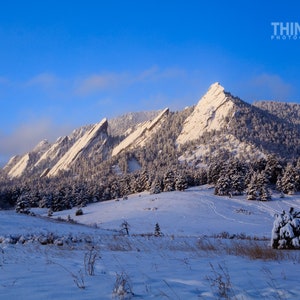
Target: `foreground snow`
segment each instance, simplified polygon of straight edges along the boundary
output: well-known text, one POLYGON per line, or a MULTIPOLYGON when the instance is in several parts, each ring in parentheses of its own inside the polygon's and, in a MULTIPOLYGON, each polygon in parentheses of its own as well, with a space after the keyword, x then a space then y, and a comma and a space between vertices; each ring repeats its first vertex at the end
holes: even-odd
MULTIPOLYGON (((0 230, 0 299, 112 299, 117 274, 126 278, 134 294, 133 299, 215 299, 219 298, 244 299, 294 299, 300 297, 300 288, 297 277, 299 258, 298 251, 279 251, 283 257, 272 257, 263 259, 235 253, 240 246, 249 247, 255 245, 268 250, 274 214, 292 206, 299 210, 300 206, 300 196, 279 199, 275 194, 272 201, 263 203, 246 201, 243 197, 231 199, 213 196, 213 190, 206 187, 200 187, 181 192, 164 193, 156 195, 142 194, 129 196, 128 200, 112 201, 94 204, 84 208, 82 216, 75 217, 76 209, 55 213, 52 220, 42 217, 32 217, 4 211, 0 212, 1 225, 0 230), (94 276, 88 275, 87 254, 97 254, 94 276), (62 242, 61 247, 51 244, 41 245, 41 237, 53 236, 62 242), (130 237, 120 234, 120 225, 125 219, 129 224, 130 237), (68 219, 68 215, 72 219, 88 226, 55 221, 56 217, 68 219), (155 238, 152 234, 157 222, 165 236, 155 238), (234 233, 239 239, 224 239, 224 237, 234 237, 234 233), (13 243, 9 238, 16 239, 13 243)), ((35 210, 42 215, 45 211, 35 210)), ((116 300, 123 298, 115 295, 116 300)))

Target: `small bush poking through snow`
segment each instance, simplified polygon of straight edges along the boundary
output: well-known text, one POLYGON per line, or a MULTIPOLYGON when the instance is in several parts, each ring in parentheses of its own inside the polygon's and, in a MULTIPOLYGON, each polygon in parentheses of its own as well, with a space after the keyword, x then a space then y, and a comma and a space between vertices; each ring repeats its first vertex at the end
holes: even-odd
POLYGON ((83 215, 83 210, 80 208, 76 210, 75 214, 76 216, 80 216, 83 215))
POLYGON ((214 267, 212 263, 210 263, 211 271, 212 271, 212 275, 206 278, 210 283, 212 289, 217 295, 219 299, 236 299, 233 289, 230 276, 227 267, 220 264, 218 264, 218 266, 219 270, 214 267))
POLYGON ((127 274, 122 272, 121 274, 116 273, 116 279, 113 290, 113 299, 127 300, 131 299, 134 295, 133 291, 132 290, 132 286, 129 278, 127 274))
POLYGON ((97 251, 96 251, 94 247, 93 247, 85 254, 84 259, 85 270, 88 275, 93 276, 95 275, 95 264, 98 258, 101 258, 97 251))
POLYGON ((283 211, 281 214, 277 214, 276 213, 272 231, 271 244, 272 248, 279 249, 300 249, 300 212, 295 211, 292 206, 288 212, 283 211))
POLYGON ((124 220, 121 225, 121 233, 125 235, 129 235, 129 230, 130 226, 128 222, 125 220, 124 220))

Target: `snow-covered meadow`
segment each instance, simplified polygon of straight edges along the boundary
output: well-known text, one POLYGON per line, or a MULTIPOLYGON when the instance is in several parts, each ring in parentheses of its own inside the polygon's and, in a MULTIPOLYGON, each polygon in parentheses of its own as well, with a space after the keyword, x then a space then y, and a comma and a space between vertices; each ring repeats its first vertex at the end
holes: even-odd
POLYGON ((0 299, 131 299, 202 299, 296 299, 300 297, 300 290, 298 272, 300 258, 298 251, 286 250, 274 250, 270 248, 270 238, 275 213, 279 213, 292 207, 300 211, 300 196, 287 196, 283 199, 274 193, 272 201, 267 202, 247 201, 244 196, 231 198, 214 196, 211 188, 204 186, 189 189, 183 192, 173 192, 150 195, 146 193, 130 195, 127 200, 111 201, 92 204, 83 208, 83 215, 75 216, 76 208, 67 211, 55 212, 50 220, 45 210, 35 209, 36 217, 17 214, 12 211, 0 211, 0 299), (121 225, 126 220, 129 225, 129 237, 120 232, 121 225), (157 237, 153 235, 156 222, 160 227, 163 236, 157 237), (71 222, 62 222, 61 219, 71 219, 71 222))

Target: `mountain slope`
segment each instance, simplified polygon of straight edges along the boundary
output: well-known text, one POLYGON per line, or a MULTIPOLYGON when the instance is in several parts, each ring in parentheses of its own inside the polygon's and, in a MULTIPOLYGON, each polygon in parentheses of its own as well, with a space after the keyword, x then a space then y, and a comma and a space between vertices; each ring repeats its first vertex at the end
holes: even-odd
MULTIPOLYGON (((47 140, 47 148, 37 150, 45 141, 40 142, 34 149, 22 155, 13 156, 3 168, 2 173, 8 175, 10 179, 22 177, 25 173, 28 176, 45 176, 53 167, 58 168, 58 161, 72 148, 75 143, 85 135, 87 131, 91 130, 96 125, 87 125, 76 129, 69 135, 60 137, 51 145, 47 140)), ((136 129, 139 123, 143 123, 156 117, 161 111, 152 111, 146 112, 139 112, 129 113, 112 119, 108 121, 107 128, 108 135, 112 137, 111 141, 112 145, 116 144, 120 139, 124 138, 124 135, 128 134, 136 129)), ((99 145, 95 142, 94 147, 89 147, 89 153, 85 150, 86 159, 90 158, 94 155, 98 159, 103 157, 100 150, 95 148, 101 148, 101 140, 99 145)), ((57 174, 54 170, 49 174, 57 174)), ((79 155, 80 161, 85 161, 79 155)), ((63 169, 68 169, 67 167, 63 167, 63 169)))
POLYGON ((118 117, 114 118, 108 120, 108 134, 112 136, 120 136, 125 135, 128 130, 134 129, 137 125, 153 119, 156 118, 161 111, 160 110, 158 111, 151 111, 133 112, 127 113, 118 117))
POLYGON ((177 143, 181 144, 198 139, 203 133, 215 130, 217 131, 222 129, 226 124, 225 117, 231 116, 230 115, 234 106, 234 103, 230 94, 224 92, 224 88, 218 83, 213 83, 210 87, 205 95, 199 101, 191 115, 185 120, 182 131, 177 139, 177 143))
POLYGON ((300 128, 294 124, 288 119, 282 119, 274 114, 242 101, 236 102, 237 109, 233 118, 229 120, 228 127, 228 132, 232 134, 240 141, 245 142, 249 142, 265 153, 274 153, 280 157, 289 159, 298 157, 300 153, 300 128))
POLYGON ((53 161, 55 161, 59 156, 60 158, 60 154, 64 152, 65 148, 67 147, 69 143, 69 139, 68 136, 63 136, 65 137, 59 137, 51 147, 45 152, 44 153, 35 164, 34 167, 38 168, 38 167, 42 165, 49 164, 53 161))
POLYGON ((21 156, 16 156, 11 159, 5 167, 4 170, 6 170, 10 178, 20 177, 27 169, 32 167, 32 166, 39 157, 49 149, 50 145, 48 141, 47 140, 43 140, 31 151, 21 156))
POLYGON ((144 146, 146 141, 150 139, 162 125, 169 112, 169 108, 165 108, 155 119, 147 121, 140 125, 135 131, 130 134, 118 145, 114 148, 112 152, 112 156, 115 156, 125 149, 140 147, 144 146))
POLYGON ((258 101, 253 103, 253 105, 274 115, 283 120, 288 121, 288 122, 296 125, 300 125, 300 104, 292 103, 288 103, 273 101, 258 101))
MULTIPOLYGON (((246 149, 251 149, 251 152, 255 153, 254 157, 265 154, 273 153, 282 157, 290 158, 297 157, 300 153, 300 132, 299 127, 292 123, 290 119, 286 118, 280 118, 276 114, 247 103, 225 91, 223 87, 216 83, 210 87, 208 91, 200 100, 192 113, 185 121, 181 132, 177 139, 178 145, 193 143, 202 147, 208 156, 213 155, 212 149, 218 150, 222 149, 234 155, 245 156, 249 156, 246 149), (242 142, 244 147, 239 147, 242 142)), ((214 151, 216 155, 219 151, 214 151)))
POLYGON ((3 169, 10 178, 17 178, 26 174, 26 176, 32 176, 39 175, 45 171, 45 169, 48 169, 54 166, 57 162, 69 149, 78 139, 82 137, 85 133, 92 126, 84 126, 74 130, 69 136, 67 136, 58 138, 55 143, 51 145, 46 139, 38 143, 38 145, 32 150, 25 154, 12 157, 3 169))
POLYGON ((107 136, 107 119, 103 119, 101 122, 95 125, 89 130, 78 140, 75 143, 69 150, 51 169, 47 175, 51 177, 57 175, 59 171, 68 170, 73 163, 78 159, 80 155, 90 147, 95 139, 99 138, 105 143, 107 136))

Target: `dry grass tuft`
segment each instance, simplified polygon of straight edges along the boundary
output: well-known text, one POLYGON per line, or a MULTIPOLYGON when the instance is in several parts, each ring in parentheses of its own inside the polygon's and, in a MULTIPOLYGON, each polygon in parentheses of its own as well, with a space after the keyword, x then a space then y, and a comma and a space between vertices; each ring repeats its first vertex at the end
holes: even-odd
POLYGON ((277 250, 270 247, 267 242, 263 241, 249 240, 225 240, 210 238, 203 238, 198 240, 197 245, 198 250, 217 255, 224 255, 224 254, 237 256, 244 257, 254 260, 274 261, 291 260, 299 263, 300 259, 299 252, 288 250, 277 250))

